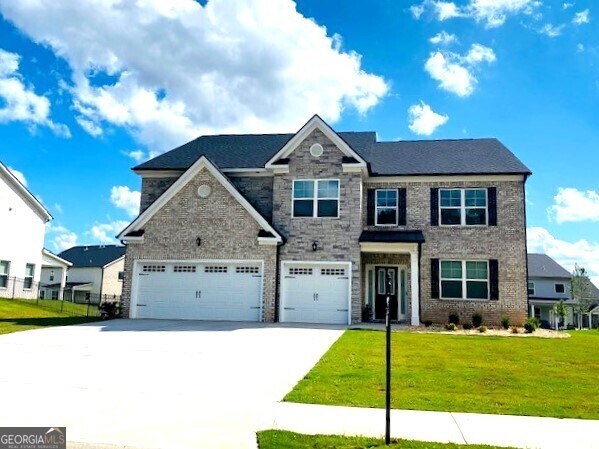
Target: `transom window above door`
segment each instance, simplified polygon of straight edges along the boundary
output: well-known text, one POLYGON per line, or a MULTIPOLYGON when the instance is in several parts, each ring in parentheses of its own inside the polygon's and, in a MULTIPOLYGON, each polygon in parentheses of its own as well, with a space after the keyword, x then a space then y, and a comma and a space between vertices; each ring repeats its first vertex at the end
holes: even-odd
POLYGON ((470 226, 483 225, 487 225, 487 189, 482 188, 480 189, 440 189, 439 203, 440 211, 440 225, 466 225, 470 226))
POLYGON ((292 217, 324 217, 335 218, 339 217, 339 180, 293 180, 292 213, 292 217))
POLYGON ((382 226, 386 226, 397 225, 398 217, 398 193, 397 189, 376 189, 376 206, 375 225, 382 226))

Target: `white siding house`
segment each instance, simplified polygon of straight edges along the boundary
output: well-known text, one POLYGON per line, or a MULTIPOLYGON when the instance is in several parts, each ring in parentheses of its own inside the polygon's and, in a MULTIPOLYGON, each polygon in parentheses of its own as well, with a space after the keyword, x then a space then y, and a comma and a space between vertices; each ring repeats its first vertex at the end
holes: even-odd
POLYGON ((10 171, 5 165, 0 162, 0 297, 11 298, 17 297, 24 298, 36 298, 39 293, 39 285, 42 266, 56 266, 66 268, 65 263, 44 248, 45 225, 53 218, 47 210, 32 194, 10 171))

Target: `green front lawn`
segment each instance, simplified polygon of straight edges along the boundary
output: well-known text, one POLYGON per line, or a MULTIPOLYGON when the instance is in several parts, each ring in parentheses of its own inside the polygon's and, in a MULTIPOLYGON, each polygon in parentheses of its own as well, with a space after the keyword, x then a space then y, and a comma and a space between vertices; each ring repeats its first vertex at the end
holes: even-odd
POLYGON ((40 301, 39 306, 33 302, 8 299, 0 299, 0 335, 20 331, 52 326, 60 326, 85 323, 98 320, 98 317, 72 316, 76 314, 85 315, 86 310, 82 309, 85 305, 65 303, 63 306, 63 312, 60 312, 60 301, 40 301))
POLYGON ((352 437, 328 435, 304 435, 286 431, 269 430, 267 431, 258 432, 258 443, 259 449, 360 449, 388 448, 397 449, 503 449, 497 446, 479 445, 463 445, 448 443, 440 443, 422 442, 410 440, 392 440, 392 444, 389 446, 384 445, 384 440, 364 437, 352 437))
MULTIPOLYGON (((599 419, 599 397, 597 393, 597 380, 599 372, 599 332, 595 330, 572 332, 571 338, 558 339, 448 335, 405 332, 393 332, 392 340, 392 408, 407 409, 599 419)), ((285 401, 325 404, 383 408, 385 403, 385 333, 378 331, 349 330, 339 339, 308 374, 286 397, 285 401)))

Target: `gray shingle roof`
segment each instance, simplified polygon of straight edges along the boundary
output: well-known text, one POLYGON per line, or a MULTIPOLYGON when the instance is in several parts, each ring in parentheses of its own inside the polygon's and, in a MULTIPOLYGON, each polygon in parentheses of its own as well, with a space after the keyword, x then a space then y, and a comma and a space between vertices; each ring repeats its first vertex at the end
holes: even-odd
POLYGON ((532 253, 528 255, 528 274, 529 278, 558 278, 571 279, 571 273, 569 272, 550 257, 545 254, 540 254, 532 253))
MULTIPOLYGON (((376 132, 341 132, 337 134, 355 151, 368 162, 371 173, 375 175, 477 174, 527 174, 531 171, 497 139, 480 139, 376 142, 376 132)), ((293 137, 293 134, 269 134, 253 135, 227 135, 203 136, 137 166, 134 170, 185 170, 202 156, 206 156, 221 169, 240 168, 260 168, 293 137)))
POLYGON ((91 245, 89 246, 77 246, 64 251, 59 254, 60 257, 73 263, 73 268, 82 267, 102 267, 112 262, 121 257, 125 254, 125 246, 109 245, 91 245))

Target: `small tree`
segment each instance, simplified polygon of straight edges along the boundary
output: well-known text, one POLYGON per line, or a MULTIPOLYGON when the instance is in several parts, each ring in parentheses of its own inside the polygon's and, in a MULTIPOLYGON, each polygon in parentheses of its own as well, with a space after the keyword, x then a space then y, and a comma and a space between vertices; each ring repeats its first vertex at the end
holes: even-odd
POLYGON ((580 330, 582 327, 582 319, 583 315, 588 314, 591 306, 593 302, 591 282, 585 268, 577 265, 576 263, 571 280, 571 295, 574 302, 574 307, 578 314, 578 326, 580 330))
POLYGON ((554 305, 553 310, 555 315, 558 319, 558 322, 556 323, 556 327, 559 331, 559 328, 564 326, 565 318, 567 314, 567 307, 564 302, 564 301, 560 299, 558 303, 554 305))

